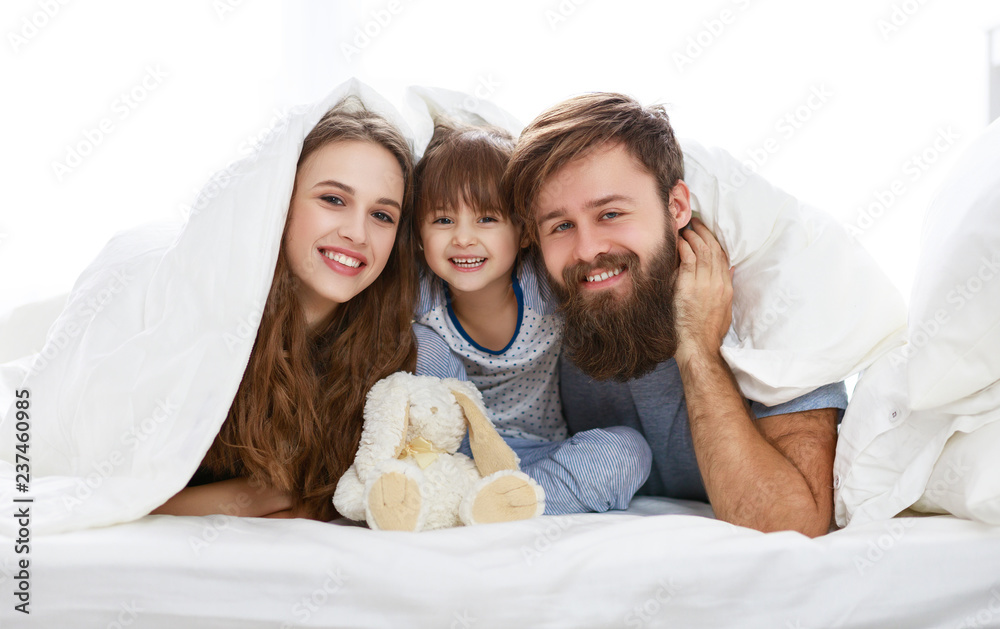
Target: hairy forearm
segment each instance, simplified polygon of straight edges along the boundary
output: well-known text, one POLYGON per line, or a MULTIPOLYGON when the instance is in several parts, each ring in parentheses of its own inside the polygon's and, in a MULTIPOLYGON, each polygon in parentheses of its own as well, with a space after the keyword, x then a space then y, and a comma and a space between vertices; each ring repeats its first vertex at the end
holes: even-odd
POLYGON ((291 500, 288 495, 273 489, 257 486, 245 478, 236 478, 193 487, 186 487, 152 512, 153 514, 176 515, 199 515, 222 514, 249 517, 260 517, 291 509, 291 500))
POLYGON ((832 505, 826 505, 826 498, 812 488, 803 473, 759 431, 728 367, 719 352, 704 351, 678 356, 695 453, 708 496, 717 517, 729 522, 763 531, 795 530, 811 536, 823 535, 829 528, 832 505))

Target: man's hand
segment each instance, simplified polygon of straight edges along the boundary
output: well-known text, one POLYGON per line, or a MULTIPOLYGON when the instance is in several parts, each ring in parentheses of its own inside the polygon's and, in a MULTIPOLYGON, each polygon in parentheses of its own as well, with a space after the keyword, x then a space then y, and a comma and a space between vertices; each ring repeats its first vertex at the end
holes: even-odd
POLYGON ((717 353, 730 326, 732 318, 732 275, 727 255, 719 243, 700 219, 692 218, 692 230, 681 230, 677 243, 680 261, 675 287, 675 306, 678 343, 676 358, 679 364, 695 356, 717 353))

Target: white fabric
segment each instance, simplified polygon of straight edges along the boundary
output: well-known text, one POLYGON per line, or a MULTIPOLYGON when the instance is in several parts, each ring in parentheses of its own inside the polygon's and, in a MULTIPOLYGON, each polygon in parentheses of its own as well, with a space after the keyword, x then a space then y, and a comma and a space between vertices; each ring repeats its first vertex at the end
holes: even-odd
MULTIPOLYGON (((911 627, 994 627, 1000 624, 1000 594, 996 567, 1000 564, 1000 529, 951 517, 907 518, 847 528, 813 540, 791 532, 765 534, 695 515, 638 516, 631 513, 704 513, 682 502, 641 497, 627 513, 548 516, 526 521, 419 533, 394 533, 301 520, 152 516, 117 526, 37 537, 32 547, 31 617, 20 618, 8 593, 0 610, 0 626, 99 628, 121 625, 146 629, 278 629, 284 627, 383 627, 480 629, 522 627, 635 628, 654 627, 770 629, 911 627)), ((13 540, 0 537, 0 546, 13 549, 13 540)), ((4 587, 15 586, 11 571, 4 587)))
MULTIPOLYGON (((0 408, 5 414, 0 435, 0 502, 9 505, 16 496, 14 468, 15 440, 12 391, 24 388, 30 391, 30 455, 33 534, 97 526, 138 519, 185 486, 203 458, 227 414, 245 369, 270 285, 303 139, 325 112, 347 95, 358 95, 368 107, 386 115, 406 132, 406 121, 371 89, 352 79, 318 103, 291 111, 254 154, 216 175, 203 190, 187 223, 143 226, 115 236, 76 282, 65 309, 50 329, 46 346, 25 375, 24 364, 0 365, 0 408)), ((0 517, 0 532, 12 533, 17 521, 0 517)))
POLYGON ((909 321, 909 344, 880 359, 861 379, 842 423, 835 465, 835 501, 838 524, 861 523, 894 515, 909 507, 934 512, 944 511, 1000 525, 1000 433, 996 423, 1000 418, 1000 294, 996 252, 1000 250, 1000 123, 995 122, 965 151, 929 208, 924 228, 925 237, 912 294, 909 321))
MULTIPOLYGON (((901 344, 905 330, 905 306, 901 296, 871 256, 830 215, 802 203, 749 170, 724 150, 707 148, 686 138, 680 142, 684 156, 685 180, 690 189, 692 208, 719 240, 734 267, 733 323, 721 349, 744 395, 767 406, 782 404, 828 383, 838 382, 870 365, 879 356, 901 344)), ((494 106, 469 95, 434 88, 411 88, 410 101, 425 120, 414 120, 415 128, 432 129, 431 117, 439 112, 469 122, 485 121, 519 134, 521 129, 512 118, 494 106)))

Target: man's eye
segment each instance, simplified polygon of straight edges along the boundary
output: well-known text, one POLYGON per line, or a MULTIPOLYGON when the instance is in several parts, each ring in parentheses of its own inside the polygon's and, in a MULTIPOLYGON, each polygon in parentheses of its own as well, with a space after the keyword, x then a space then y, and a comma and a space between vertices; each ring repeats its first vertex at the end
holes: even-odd
POLYGON ((395 222, 391 214, 383 211, 377 211, 372 213, 372 216, 381 222, 392 224, 395 222))
POLYGON ((603 219, 611 219, 616 218, 619 214, 620 216, 620 212, 614 211, 605 212, 602 216, 603 219))
POLYGON ((563 222, 555 225, 552 231, 555 232, 565 231, 572 227, 572 224, 568 222, 563 222))
POLYGON ((320 198, 324 201, 333 205, 337 205, 341 206, 345 205, 344 201, 340 197, 333 195, 325 195, 320 198))

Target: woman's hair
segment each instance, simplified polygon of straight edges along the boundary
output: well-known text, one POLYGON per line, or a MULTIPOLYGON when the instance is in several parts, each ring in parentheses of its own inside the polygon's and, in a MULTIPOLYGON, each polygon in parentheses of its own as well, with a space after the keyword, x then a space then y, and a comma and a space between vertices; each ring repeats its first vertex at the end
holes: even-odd
POLYGON ((416 350, 411 328, 417 285, 411 236, 413 172, 410 149, 404 137, 390 122, 352 98, 331 109, 305 138, 297 167, 319 148, 338 141, 370 141, 387 149, 398 161, 404 180, 403 210, 393 250, 381 274, 364 291, 338 307, 310 332, 297 295, 298 278, 293 275, 286 257, 283 235, 272 283, 247 368, 225 423, 202 464, 216 477, 245 476, 253 482, 291 492, 298 507, 304 507, 312 516, 330 520, 337 515, 331 500, 339 479, 353 462, 362 432, 364 398, 375 382, 399 370, 414 370, 416 350))
POLYGON ((507 131, 495 126, 471 127, 448 121, 436 123, 432 138, 422 158, 415 168, 416 190, 412 237, 419 243, 419 228, 428 214, 441 209, 454 208, 464 203, 477 214, 489 211, 497 213, 520 226, 519 220, 511 211, 501 187, 501 181, 514 149, 514 138, 507 131))

